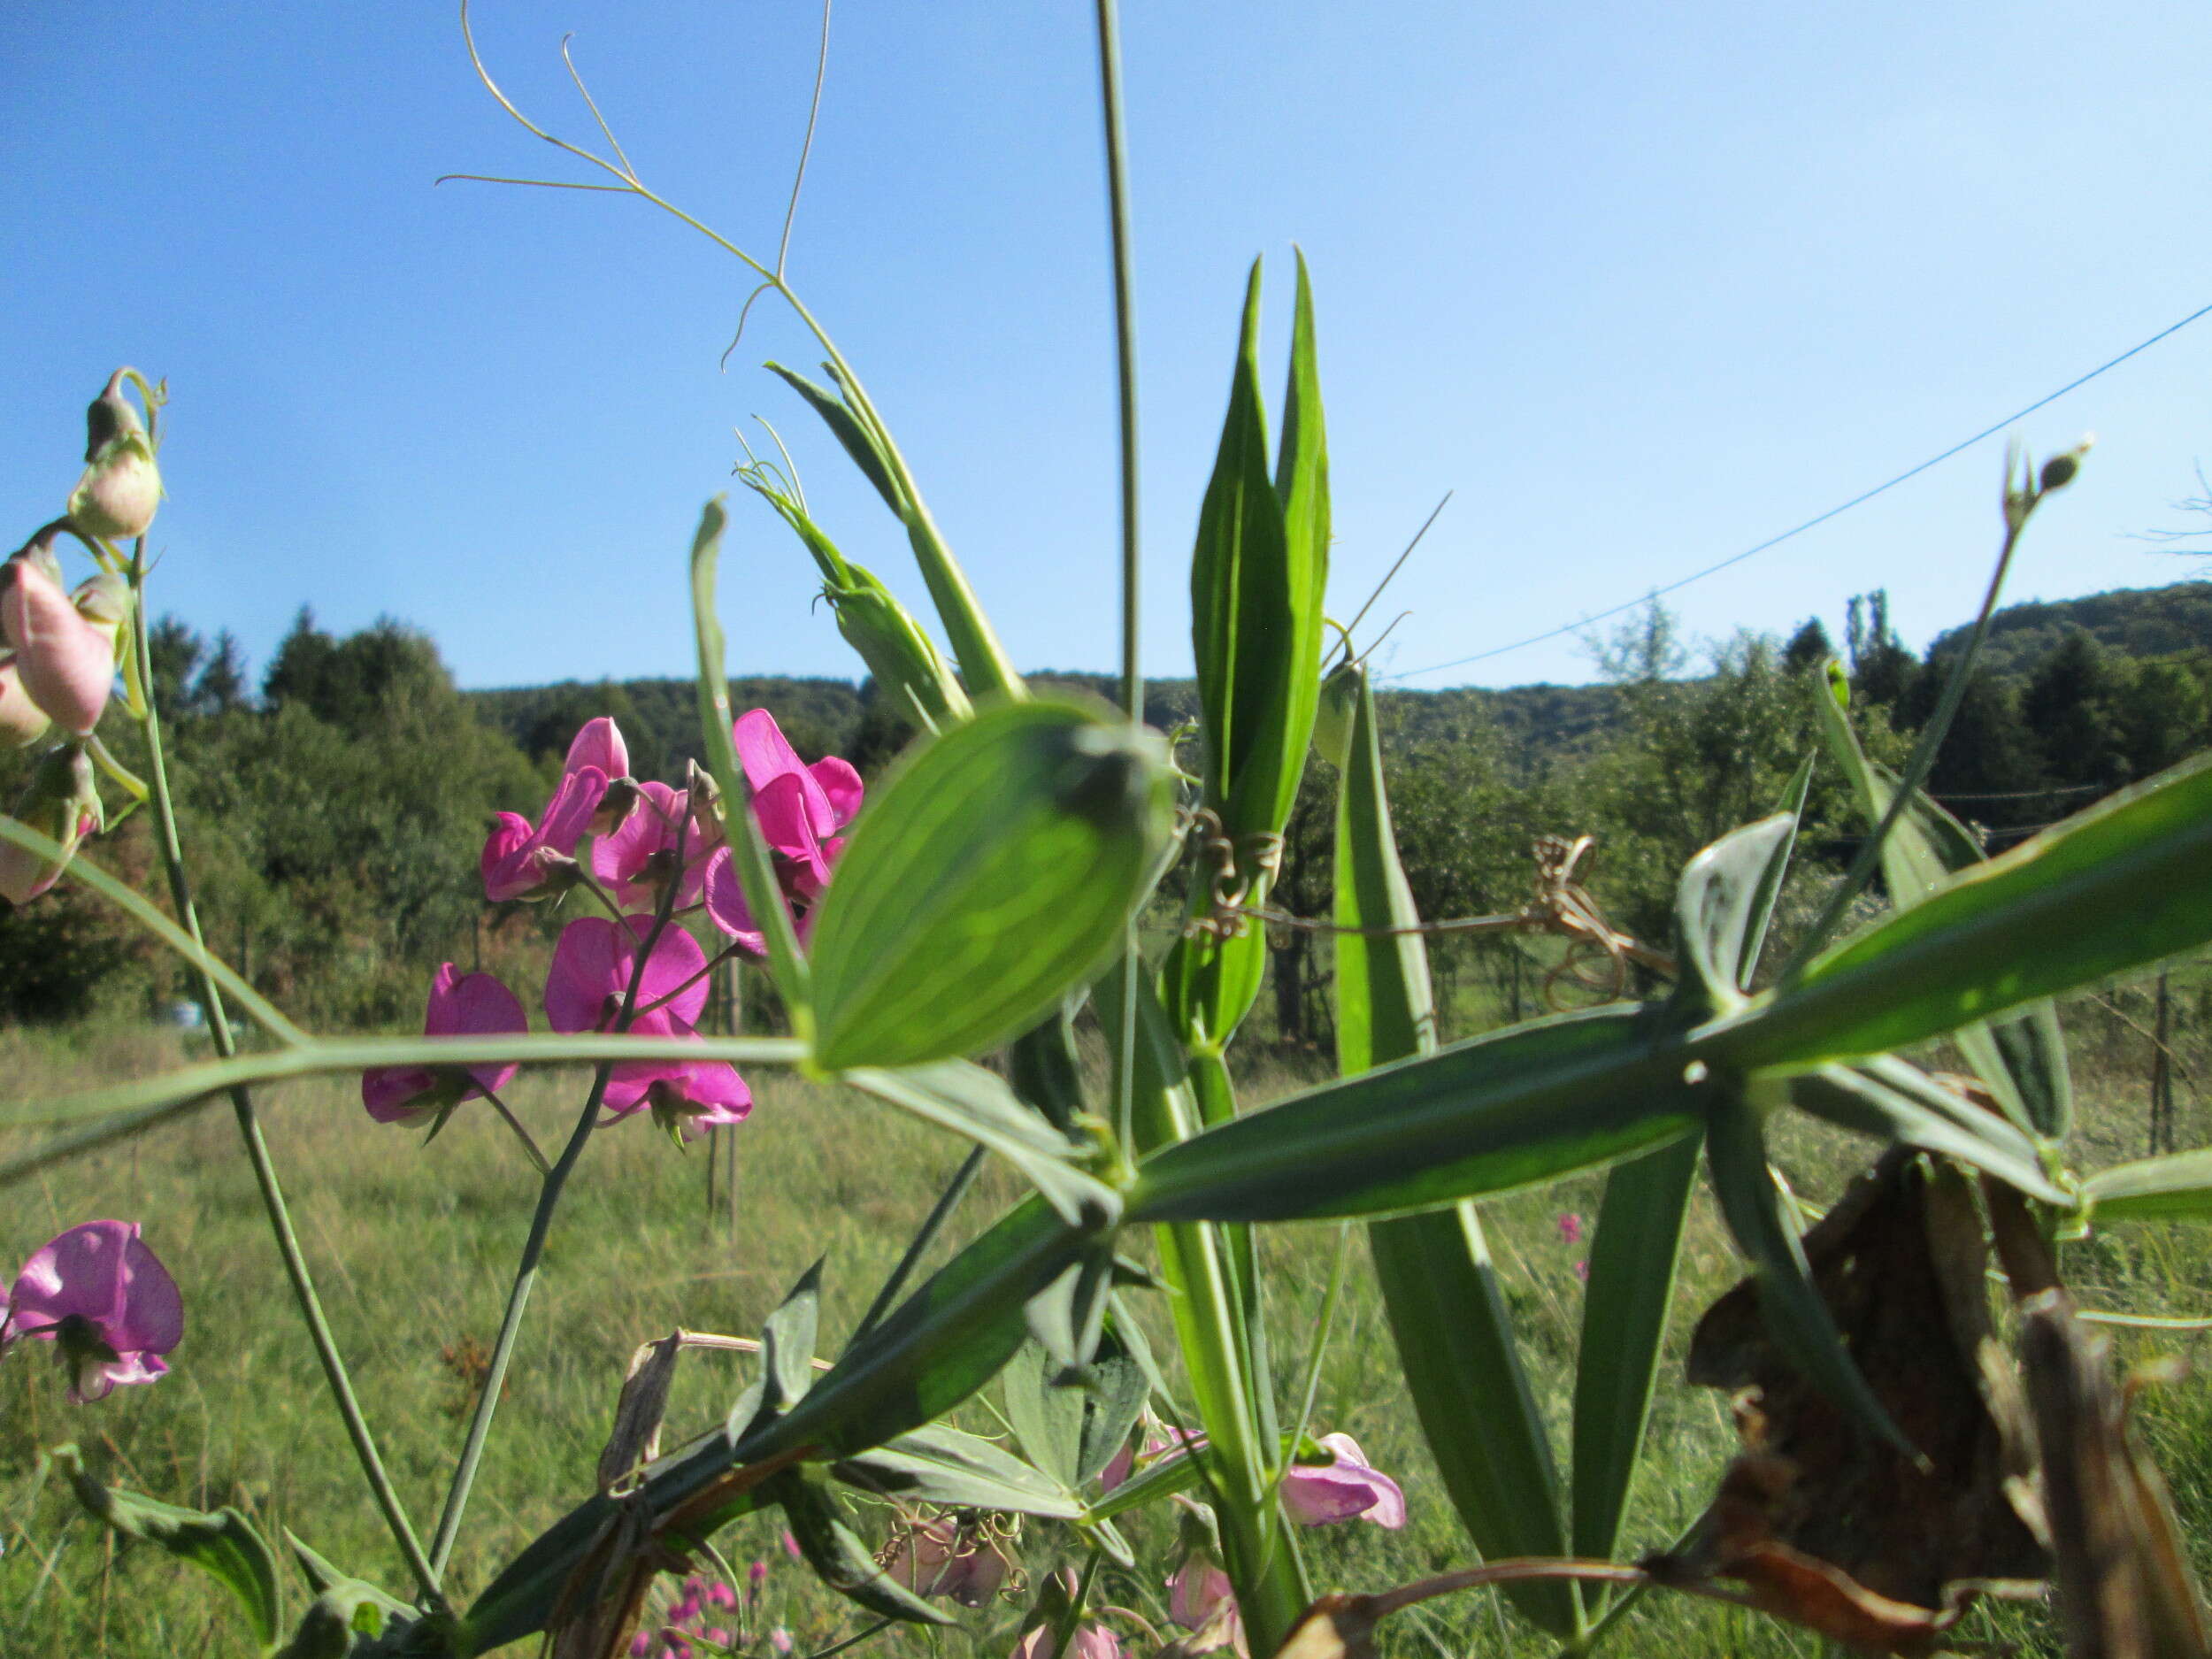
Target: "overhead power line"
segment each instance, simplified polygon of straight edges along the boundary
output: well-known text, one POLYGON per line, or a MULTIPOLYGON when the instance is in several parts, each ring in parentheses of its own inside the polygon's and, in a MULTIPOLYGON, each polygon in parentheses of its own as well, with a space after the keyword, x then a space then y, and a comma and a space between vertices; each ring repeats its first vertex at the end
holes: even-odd
POLYGON ((1758 543, 1668 584, 1645 590, 1632 599, 1520 640, 1466 657, 1380 677, 1394 681, 1485 661, 1557 638, 1632 610, 1653 599, 1679 590, 1763 553, 1869 502, 2000 433, 2212 313, 2212 303, 2208 303, 2074 380, 1920 463, 1845 501, 1758 543))

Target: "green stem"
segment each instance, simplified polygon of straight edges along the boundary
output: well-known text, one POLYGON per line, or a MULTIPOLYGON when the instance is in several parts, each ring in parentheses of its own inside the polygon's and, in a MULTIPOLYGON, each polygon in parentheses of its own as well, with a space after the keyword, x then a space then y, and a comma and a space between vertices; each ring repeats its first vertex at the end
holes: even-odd
POLYGON ((857 1341, 888 1311, 926 1251, 937 1236, 978 1176, 987 1156, 987 1148, 978 1144, 965 1156, 892 1272, 856 1327, 850 1340, 857 1341))
MULTIPOLYGON (((242 1086, 228 1092, 251 1169, 286 1271, 332 1395, 371 1491, 427 1606, 442 1606, 438 1574, 425 1554, 384 1466, 322 1309, 288 1211, 251 1096, 242 1086)), ((157 839, 180 924, 195 946, 205 951, 183 857, 165 766, 160 723, 150 677, 142 671, 151 657, 143 586, 145 546, 139 539, 129 567, 144 736, 157 839)), ((219 987, 205 968, 195 967, 198 996, 217 1051, 227 1059, 238 1052, 219 987)))
MULTIPOLYGON (((432 1570, 442 1573, 449 1561, 500 1398, 554 1215, 568 1179, 593 1132, 613 1067, 607 1063, 597 1067, 594 1081, 563 1152, 544 1177, 486 1375, 434 1539, 431 1555, 432 1570)), ((634 964, 612 1030, 626 1032, 637 1011, 638 996, 651 954, 668 925, 677 884, 670 882, 650 928, 638 946, 634 964)), ((683 851, 680 833, 676 852, 680 864, 683 851)))

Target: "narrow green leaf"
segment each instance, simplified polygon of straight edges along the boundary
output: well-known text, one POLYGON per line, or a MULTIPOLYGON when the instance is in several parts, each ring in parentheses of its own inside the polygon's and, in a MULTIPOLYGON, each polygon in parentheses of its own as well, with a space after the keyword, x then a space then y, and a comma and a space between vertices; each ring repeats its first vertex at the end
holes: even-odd
POLYGON ((1676 915, 1686 964, 1710 1006, 1722 1011, 1742 1005, 1747 961, 1755 957, 1755 948, 1794 839, 1796 818, 1785 811, 1739 829, 1697 853, 1686 865, 1678 887, 1676 915))
POLYGON ((195 1511, 103 1484, 87 1471, 77 1446, 67 1443, 47 1455, 67 1477, 76 1498, 86 1511, 119 1533, 148 1542, 209 1574, 230 1590, 242 1608, 258 1644, 267 1648, 279 1640, 280 1615, 274 1556, 265 1540, 240 1511, 228 1506, 213 1512, 195 1511))
POLYGON ((905 503, 893 475, 891 465, 869 427, 839 394, 776 362, 771 361, 763 366, 787 382, 814 410, 895 514, 904 517, 905 503))
MULTIPOLYGON (((1375 1223, 1368 1228, 1370 1248, 1409 1395, 1455 1508, 1481 1556, 1560 1555, 1567 1551, 1562 1485, 1475 1208, 1463 1202, 1450 1210, 1375 1223)), ((1372 688, 1362 672, 1340 783, 1336 826, 1335 915, 1339 933, 1336 985, 1339 1069, 1351 1077, 1383 1062, 1431 1053, 1436 1047, 1436 1017, 1419 918, 1397 853, 1386 790, 1372 688), (1356 930, 1402 930, 1372 940, 1356 930)), ((1555 1635, 1571 1638, 1582 1625, 1578 1590, 1564 1581, 1530 1581, 1501 1587, 1524 1616, 1555 1635)))
POLYGON ((2023 1004, 2159 961, 2212 939, 2212 757, 2203 755, 2112 798, 1995 859, 1953 878, 1920 904, 1895 913, 1814 960, 1801 977, 1708 1035, 1714 1049, 1746 1069, 1804 1064, 1900 1048, 2023 1004))
MULTIPOLYGON (((1769 866, 1751 907, 1740 949, 1738 988, 1748 993, 1760 962, 1776 905, 1779 899, 1794 842, 1793 835, 1769 866)), ((1791 819, 1793 828, 1801 824, 1813 775, 1815 755, 1809 751, 1786 788, 1777 809, 1791 819)))
POLYGON ((846 1519, 832 1490, 816 1478, 795 1467, 775 1477, 771 1494, 783 1507, 789 1529, 808 1564, 828 1586, 880 1617, 927 1624, 950 1624, 952 1616, 931 1605, 883 1569, 846 1519))
MULTIPOLYGON (((2070 1078, 2055 1005, 2045 1000, 2005 1020, 1966 1025, 1953 1033, 1970 1068, 1990 1087, 2001 1110, 2016 1123, 2052 1140, 2063 1137, 2071 1118, 2070 1078)), ((1893 904, 1901 910, 1919 902, 1952 874, 1987 861, 1980 842, 1962 823, 1925 794, 1916 790, 1881 849, 1882 869, 1893 904)), ((1840 694, 1825 687, 1815 692, 1824 737, 1851 785, 1870 830, 1884 822, 1900 780, 1864 757, 1840 694)))
POLYGON ((1079 1148, 1021 1103, 1002 1079, 965 1061, 945 1061, 895 1070, 860 1067, 842 1073, 843 1082, 988 1148, 1012 1162, 1070 1223, 1085 1225, 1103 1225, 1119 1210, 1116 1193, 1074 1164, 1079 1148))
POLYGON ((983 1050, 1034 1024, 1118 946, 1171 823, 1170 772, 1160 740, 1098 710, 1057 700, 1000 704, 908 755, 852 830, 836 876, 818 909, 811 942, 818 1059, 824 1067, 900 1066, 983 1050))
POLYGON ((1912 1458, 1920 1455, 1893 1421, 1853 1361, 1814 1282, 1796 1225, 1770 1168, 1760 1110, 1740 1092, 1716 1100, 1709 1114, 1707 1147, 1712 1186, 1727 1225, 1758 1273, 1760 1314, 1777 1346, 1833 1404, 1912 1458))
POLYGON ((771 973, 786 1007, 795 1035, 804 1041, 811 1036, 812 1013, 809 965, 775 876, 772 856, 749 807, 750 789, 734 747, 733 720, 726 675, 726 641, 718 618, 717 588, 721 539, 726 522, 722 496, 706 503, 692 549, 690 569, 698 671, 697 687, 705 762, 717 787, 724 831, 748 908, 764 933, 771 973))
MULTIPOLYGON (((310 1037, 226 964, 201 946, 146 898, 104 871, 81 852, 66 861, 66 875, 120 910, 195 968, 210 977, 263 1028, 283 1042, 296 1046, 308 1044, 310 1037)), ((62 846, 12 817, 0 813, 0 840, 48 860, 65 859, 62 846)))
POLYGON ((1532 1186, 1653 1149, 1699 1127, 1708 1087, 1701 1075, 1685 1075, 1689 1056, 1668 1033, 1662 1009, 1613 1006, 1534 1023, 1446 1047, 1434 1054, 1309 1090, 1153 1155, 1126 1199, 1129 1219, 1207 1218, 1260 1221, 1376 1216, 1443 1206, 1461 1199, 1532 1186))
POLYGON ((2192 1150, 2113 1166, 2089 1176, 2083 1183, 2083 1196, 2090 1202, 2092 1221, 2154 1219, 2212 1221, 2212 1150, 2192 1150))
POLYGON ((1655 1152, 1617 1165, 1609 1175, 1591 1246, 1573 1406, 1572 1555, 1589 1559, 1611 1559, 1617 1551, 1642 1453, 1651 1400, 1671 1307, 1688 1199, 1698 1165, 1700 1142, 1686 1137, 1655 1152))
POLYGON ((879 1447, 849 1456, 831 1466, 831 1473, 863 1490, 906 1501, 1025 1514, 1072 1521, 1083 1516, 1084 1506, 1072 1492, 1071 1480, 1046 1469, 1028 1464, 993 1442, 938 1424, 919 1428, 879 1447))
POLYGON ((1296 288, 1292 338, 1275 480, 1284 528, 1285 580, 1294 631, 1281 710, 1280 759, 1271 821, 1279 827, 1286 820, 1295 799, 1317 711, 1331 535, 1329 473, 1312 299, 1308 265, 1302 250, 1296 253, 1296 288))
POLYGON ((2042 1168, 2032 1142, 2009 1124, 1961 1100, 1904 1061, 1886 1057, 1862 1066, 1831 1064, 1787 1079, 1792 1103, 1839 1126, 1888 1142, 1896 1141, 1948 1156, 1993 1175, 2023 1192, 2061 1208, 2072 1208, 2072 1196, 2052 1183, 2042 1168))

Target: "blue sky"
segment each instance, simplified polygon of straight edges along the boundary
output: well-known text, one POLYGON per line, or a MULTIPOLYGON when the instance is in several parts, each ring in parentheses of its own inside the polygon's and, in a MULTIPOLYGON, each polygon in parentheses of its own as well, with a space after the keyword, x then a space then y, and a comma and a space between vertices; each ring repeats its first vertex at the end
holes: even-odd
MULTIPOLYGON (((1928 457, 2212 300, 2212 154, 2202 120, 2212 12, 2200 4, 1492 7, 1404 0, 1365 7, 1127 0, 1124 15, 1137 212, 1149 666, 1187 672, 1187 543, 1219 419, 1245 265, 1269 257, 1271 345, 1280 343, 1294 242, 1316 279, 1337 509, 1333 609, 1347 616, 1445 490, 1455 498, 1379 613, 1411 610, 1379 660, 1403 674, 1569 623, 1741 549, 1928 457)), ((475 84, 450 5, 280 6, 182 0, 133 12, 55 0, 0 19, 0 195, 12 254, 0 281, 0 498, 25 534, 58 509, 77 471, 81 407, 118 362, 171 379, 158 603, 207 631, 231 626, 258 664, 303 603, 340 630, 390 612, 431 630, 465 685, 687 672, 682 553, 703 499, 731 487, 732 426, 764 413, 791 439, 825 527, 921 606, 896 526, 760 360, 814 361, 802 332, 764 301, 726 373, 717 368, 747 285, 727 257, 634 201, 432 181, 452 170, 589 176, 511 125, 475 84)), ((842 0, 791 274, 870 385, 1013 653, 1025 666, 1107 667, 1116 652, 1113 408, 1102 165, 1087 5, 842 0)), ((507 89, 565 135, 593 135, 557 56, 563 34, 645 179, 743 245, 772 252, 810 87, 818 10, 805 0, 478 0, 478 38, 507 89)), ((2099 434, 2093 465, 2031 534, 2012 592, 2046 598, 2193 574, 2128 534, 2171 523, 2212 437, 2212 318, 2022 423, 2039 451, 2099 434)), ((1912 644, 1971 611, 1995 544, 1996 441, 1673 599, 1693 635, 1789 626, 1879 586, 1912 644)), ((737 500, 726 599, 733 670, 854 675, 800 551, 762 507, 737 500)), ((1573 637, 1406 680, 1424 686, 1588 678, 1589 656, 1573 637)))

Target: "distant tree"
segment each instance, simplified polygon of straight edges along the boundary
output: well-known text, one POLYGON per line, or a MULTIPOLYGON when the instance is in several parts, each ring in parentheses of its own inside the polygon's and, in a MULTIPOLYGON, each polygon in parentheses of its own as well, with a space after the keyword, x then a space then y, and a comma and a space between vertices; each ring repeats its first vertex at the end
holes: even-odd
POLYGON ((150 626, 148 641, 151 689, 157 706, 168 714, 184 714, 190 711, 192 678, 207 653, 204 641, 188 625, 173 615, 165 615, 150 626))
POLYGON ((196 711, 220 716, 244 707, 248 685, 244 656, 234 635, 227 628, 220 630, 192 688, 191 700, 196 711))
POLYGON ((1786 672, 1793 675, 1816 668, 1835 655, 1830 637, 1820 619, 1816 616, 1804 621, 1791 637, 1783 652, 1783 664, 1786 672))
POLYGON ((1847 608, 1847 634, 1852 688, 1855 701, 1893 708, 1903 696, 1918 666, 1916 657, 1899 640, 1890 624, 1886 589, 1878 589, 1870 594, 1852 596, 1847 608))
POLYGON ((2022 711, 2039 751, 2044 774, 2054 786, 2112 789, 2126 783, 2133 773, 2121 706, 2126 672, 2091 634, 2076 628, 2035 669, 2022 696, 2022 711))
POLYGON ((263 698, 273 711, 295 703, 311 708, 324 682, 337 646, 332 637, 317 627, 312 608, 303 605, 296 615, 293 625, 279 644, 263 680, 263 698))

